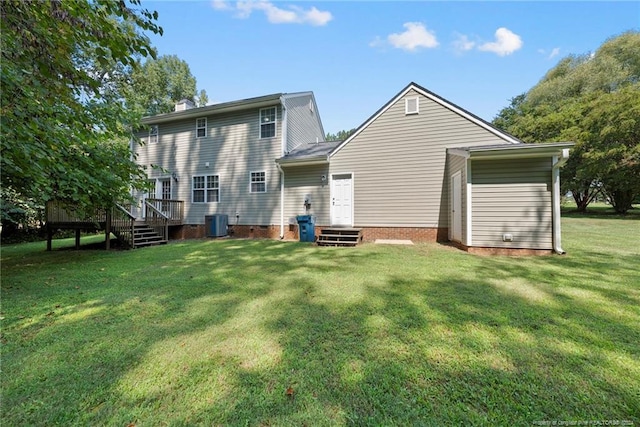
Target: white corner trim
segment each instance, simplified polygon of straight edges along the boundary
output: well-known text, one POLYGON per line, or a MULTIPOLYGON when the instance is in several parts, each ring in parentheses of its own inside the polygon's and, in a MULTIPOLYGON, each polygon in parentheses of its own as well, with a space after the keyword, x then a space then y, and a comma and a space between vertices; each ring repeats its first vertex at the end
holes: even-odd
POLYGON ((568 149, 565 153, 564 149, 561 158, 553 155, 552 162, 552 212, 553 216, 552 225, 552 230, 553 250, 558 254, 565 254, 566 252, 562 249, 561 242, 561 221, 560 198, 560 194, 561 190, 560 185, 560 168, 566 161, 568 157, 568 149))
POLYGON ((473 245, 472 207, 472 169, 471 160, 467 158, 466 163, 466 186, 465 197, 466 207, 465 212, 466 218, 465 241, 466 239, 465 245, 468 247, 474 246, 473 245))

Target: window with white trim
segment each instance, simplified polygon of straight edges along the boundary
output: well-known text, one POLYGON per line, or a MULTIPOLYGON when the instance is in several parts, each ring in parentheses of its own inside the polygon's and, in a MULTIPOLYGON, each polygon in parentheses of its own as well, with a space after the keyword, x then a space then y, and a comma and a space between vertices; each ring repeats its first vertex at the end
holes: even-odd
POLYGON ((419 114, 419 99, 420 98, 417 97, 413 98, 405 98, 405 115, 418 114, 419 114))
POLYGON ((260 138, 268 138, 276 136, 276 107, 270 107, 268 108, 264 108, 260 110, 260 138))
POLYGON ((219 175, 200 175, 192 177, 192 203, 206 203, 219 202, 220 198, 219 175))
POLYGON ((196 119, 196 137, 198 138, 207 136, 207 118, 200 118, 196 119))
POLYGON ((159 129, 158 125, 151 125, 149 131, 149 136, 148 140, 149 144, 153 143, 157 143, 159 139, 159 129))
POLYGON ((250 172, 250 193, 266 193, 266 174, 263 170, 259 172, 250 172))

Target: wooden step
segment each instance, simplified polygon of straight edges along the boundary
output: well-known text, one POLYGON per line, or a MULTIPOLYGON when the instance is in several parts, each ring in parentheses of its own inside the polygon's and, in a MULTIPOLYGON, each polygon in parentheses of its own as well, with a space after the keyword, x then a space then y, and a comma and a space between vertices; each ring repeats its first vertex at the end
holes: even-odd
POLYGON ((159 245, 168 243, 150 227, 144 223, 135 223, 133 232, 134 234, 133 238, 133 242, 134 248, 138 248, 159 245))
POLYGON ((321 229, 321 232, 318 237, 317 242, 317 246, 355 246, 362 241, 362 235, 361 233, 362 229, 354 228, 346 228, 330 227, 321 229))

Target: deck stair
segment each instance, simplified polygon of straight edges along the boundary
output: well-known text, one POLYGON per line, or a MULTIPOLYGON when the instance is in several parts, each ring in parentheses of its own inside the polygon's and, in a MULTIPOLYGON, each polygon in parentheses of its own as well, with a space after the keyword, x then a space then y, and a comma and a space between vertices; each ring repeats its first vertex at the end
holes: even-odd
POLYGON ((322 246, 355 246, 362 241, 362 229, 358 228, 352 228, 333 227, 329 228, 322 228, 317 240, 317 245, 322 246))
POLYGON ((143 247, 164 244, 168 242, 151 227, 144 222, 140 221, 136 221, 134 224, 133 235, 133 244, 134 248, 139 248, 143 247))

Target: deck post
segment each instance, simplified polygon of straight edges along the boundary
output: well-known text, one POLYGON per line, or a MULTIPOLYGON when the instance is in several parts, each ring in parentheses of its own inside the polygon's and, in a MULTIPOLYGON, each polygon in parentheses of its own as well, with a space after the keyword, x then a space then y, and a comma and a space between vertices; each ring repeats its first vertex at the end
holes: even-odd
POLYGON ((110 250, 110 245, 111 223, 111 211, 107 209, 105 217, 105 248, 106 250, 110 250))
POLYGON ((82 231, 78 228, 76 228, 75 233, 75 248, 76 250, 80 249, 80 231, 82 231))

